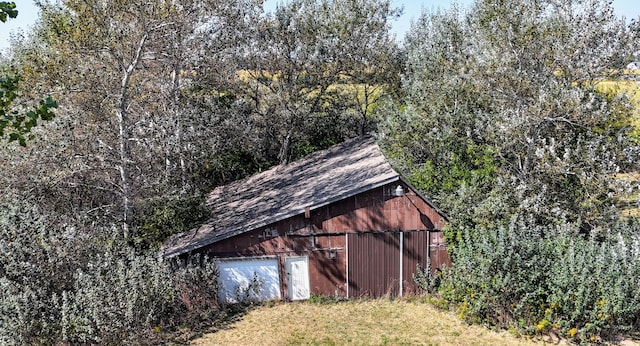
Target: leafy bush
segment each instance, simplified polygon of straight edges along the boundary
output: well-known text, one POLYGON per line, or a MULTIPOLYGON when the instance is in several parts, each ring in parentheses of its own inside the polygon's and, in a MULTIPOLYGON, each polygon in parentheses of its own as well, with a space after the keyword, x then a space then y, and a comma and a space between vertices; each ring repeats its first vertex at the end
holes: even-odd
POLYGON ((454 267, 445 271, 440 291, 446 299, 458 303, 460 316, 474 322, 485 322, 504 327, 515 326, 529 333, 541 333, 553 330, 561 335, 581 340, 593 340, 616 333, 637 331, 640 313, 640 288, 635 283, 640 272, 640 236, 638 224, 621 224, 611 238, 584 237, 580 235, 579 227, 568 223, 550 227, 532 226, 521 220, 515 220, 509 226, 493 230, 481 229, 465 230, 462 242, 453 250, 454 267))
POLYGON ((149 256, 139 256, 129 249, 122 251, 108 252, 96 255, 85 267, 77 270, 74 276, 74 286, 72 290, 63 292, 61 309, 62 317, 61 321, 62 339, 73 344, 91 342, 106 344, 117 344, 122 342, 133 341, 151 331, 153 327, 160 326, 165 318, 171 315, 176 309, 175 291, 173 286, 171 268, 160 259, 149 256))
POLYGON ((434 293, 439 287, 441 282, 442 271, 439 267, 435 272, 431 270, 431 263, 428 259, 426 268, 423 269, 419 264, 416 267, 416 272, 412 275, 414 281, 420 288, 426 292, 430 293, 434 293))
POLYGON ((195 254, 186 259, 179 259, 174 264, 174 283, 177 294, 187 319, 195 318, 200 319, 207 319, 212 312, 216 312, 218 308, 218 290, 219 288, 217 279, 219 275, 218 268, 215 261, 209 259, 208 257, 195 254))
POLYGON ((158 248, 162 243, 168 237, 178 232, 184 231, 194 227, 210 217, 210 212, 204 205, 203 201, 199 198, 188 198, 164 199, 155 200, 139 206, 139 236, 135 239, 138 246, 142 248, 158 248))
POLYGON ((158 343, 166 336, 157 332, 182 323, 196 311, 200 314, 215 312, 218 306, 216 292, 217 271, 214 263, 205 258, 179 263, 166 261, 154 254, 139 254, 123 242, 99 235, 118 233, 116 229, 98 228, 89 233, 40 215, 36 209, 24 203, 0 207, 0 250, 4 254, 0 259, 0 344, 7 345, 38 344, 125 344, 158 343))

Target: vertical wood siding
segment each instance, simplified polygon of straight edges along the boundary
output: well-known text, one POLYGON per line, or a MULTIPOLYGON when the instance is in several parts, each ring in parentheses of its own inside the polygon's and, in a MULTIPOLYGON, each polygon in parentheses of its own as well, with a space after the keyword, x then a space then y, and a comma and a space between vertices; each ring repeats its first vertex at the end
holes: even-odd
POLYGON ((349 254, 349 297, 355 297, 368 296, 375 297, 379 297, 388 295, 397 296, 399 291, 399 258, 399 233, 359 233, 359 234, 348 234, 349 254))
POLYGON ((349 295, 351 297, 369 296, 378 297, 390 295, 395 296, 400 295, 400 284, 402 280, 402 295, 417 293, 419 289, 413 279, 415 273, 427 267, 427 259, 431 256, 432 272, 444 264, 451 265, 443 242, 444 238, 442 232, 428 231, 408 231, 410 232, 376 233, 353 233, 348 235, 349 295), (400 254, 402 246, 402 269, 400 269, 400 254), (429 243, 433 238, 434 244, 429 243))
MULTIPOLYGON (((402 280, 402 295, 418 291, 412 277, 418 266, 424 269, 430 256, 434 270, 443 263, 450 265, 442 232, 437 232, 446 222, 441 215, 406 186, 402 186, 408 192, 403 196, 394 196, 391 192, 398 184, 394 183, 367 191, 345 199, 278 222, 211 244, 201 250, 219 258, 251 256, 278 256, 282 262, 286 256, 308 256, 311 294, 346 296, 347 292, 347 265, 349 269, 349 297, 400 295, 400 280, 402 280), (402 270, 400 266, 400 232, 403 241, 402 270)), ((280 274, 283 279, 283 296, 288 292, 285 272, 280 274)))

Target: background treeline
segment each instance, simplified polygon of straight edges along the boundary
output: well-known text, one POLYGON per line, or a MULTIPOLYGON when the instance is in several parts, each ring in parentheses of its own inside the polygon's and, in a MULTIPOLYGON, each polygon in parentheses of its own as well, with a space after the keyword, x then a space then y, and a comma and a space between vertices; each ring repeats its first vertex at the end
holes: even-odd
POLYGON ((639 22, 616 18, 608 1, 478 0, 470 8, 424 13, 412 26, 401 47, 388 30, 400 11, 384 0, 292 0, 265 14, 260 0, 207 1, 200 0, 137 2, 110 0, 41 1, 41 16, 27 39, 16 39, 0 65, 5 76, 20 76, 19 91, 9 107, 19 110, 48 95, 58 103, 54 119, 29 130, 34 137, 23 147, 3 136, 1 148, 0 245, 5 254, 1 270, 1 340, 11 343, 139 343, 161 337, 159 331, 217 311, 215 291, 190 291, 190 287, 215 287, 215 267, 167 263, 155 257, 155 250, 168 235, 188 229, 209 216, 201 201, 212 188, 359 135, 373 133, 397 168, 447 212, 451 220, 447 234, 455 266, 438 279, 443 297, 459 306, 462 317, 530 332, 552 332, 581 341, 638 329, 640 288, 633 284, 639 269, 637 220, 638 180, 631 174, 638 169, 638 118, 633 73, 624 69, 639 49, 639 22))

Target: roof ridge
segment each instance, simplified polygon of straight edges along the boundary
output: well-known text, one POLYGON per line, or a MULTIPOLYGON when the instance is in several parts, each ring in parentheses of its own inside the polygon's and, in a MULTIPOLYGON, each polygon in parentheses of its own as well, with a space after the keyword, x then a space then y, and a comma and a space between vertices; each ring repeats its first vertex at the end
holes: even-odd
POLYGON ((278 176, 276 173, 280 173, 290 168, 311 162, 313 158, 320 158, 329 154, 336 153, 336 149, 342 147, 346 147, 356 142, 361 142, 373 141, 380 151, 382 152, 375 139, 372 135, 367 134, 362 136, 355 137, 333 145, 327 148, 310 153, 299 159, 288 163, 275 165, 264 171, 255 173, 223 185, 216 186, 212 191, 208 193, 205 203, 210 206, 210 199, 222 193, 220 190, 244 183, 248 183, 261 180, 260 178, 271 175, 278 176))

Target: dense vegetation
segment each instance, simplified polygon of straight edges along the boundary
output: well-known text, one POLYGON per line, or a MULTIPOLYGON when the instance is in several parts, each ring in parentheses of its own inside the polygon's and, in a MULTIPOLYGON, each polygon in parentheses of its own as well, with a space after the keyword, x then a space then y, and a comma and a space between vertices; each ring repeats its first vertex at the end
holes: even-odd
POLYGON ((199 0, 136 2, 109 0, 41 1, 41 16, 28 38, 12 42, 10 56, 1 61, 0 158, 5 173, 0 177, 0 248, 5 254, 0 270, 0 339, 4 343, 139 343, 162 337, 159 332, 217 312, 215 289, 215 268, 207 262, 168 263, 154 254, 168 235, 190 228, 208 216, 201 199, 211 188, 359 135, 373 133, 396 166, 450 215, 447 237, 455 265, 438 279, 441 296, 458 305, 461 317, 537 334, 551 332, 586 341, 639 329, 640 288, 633 283, 640 271, 638 220, 620 213, 639 192, 637 182, 621 174, 638 170, 637 107, 629 96, 602 85, 636 77, 623 69, 639 50, 639 23, 616 18, 608 1, 478 0, 466 11, 458 9, 423 14, 413 25, 401 49, 389 33, 389 23, 400 13, 386 0, 291 0, 272 13, 263 13, 260 0, 199 0))
MULTIPOLYGON (((158 258, 157 250, 164 239, 173 233, 189 229, 209 216, 201 200, 214 187, 376 129, 376 106, 384 96, 398 93, 401 56, 390 34, 388 21, 399 13, 386 1, 292 1, 272 13, 264 13, 261 0, 198 0, 137 2, 105 0, 40 1, 41 16, 28 38, 13 41, 8 57, 0 62, 2 85, 0 121, 0 158, 4 171, 0 183, 4 187, 0 200, 0 246, 4 251, 0 274, 3 290, 0 300, 0 344, 101 344, 160 343, 183 325, 224 314, 217 305, 215 267, 205 262, 173 263, 158 258), (38 104, 44 98, 47 112, 17 119, 38 104)), ((9 21, 21 9, 7 2, 9 21)))
POLYGON ((615 17, 607 1, 478 1, 465 13, 457 10, 423 14, 406 37, 407 55, 403 102, 394 108, 381 128, 384 146, 415 184, 427 191, 452 218, 447 234, 454 266, 441 279, 440 293, 450 301, 459 304, 460 315, 472 321, 517 328, 530 333, 549 332, 587 342, 618 333, 634 331, 639 327, 640 288, 634 283, 639 267, 637 218, 622 219, 623 199, 638 192, 637 183, 620 174, 638 169, 637 138, 631 129, 638 107, 629 101, 632 95, 610 92, 600 84, 634 77, 623 70, 638 47, 638 22, 627 23, 615 17))

